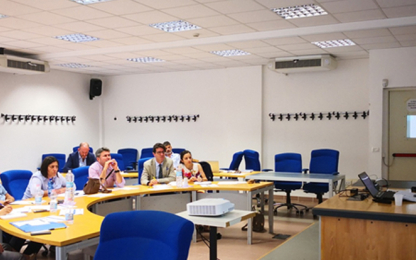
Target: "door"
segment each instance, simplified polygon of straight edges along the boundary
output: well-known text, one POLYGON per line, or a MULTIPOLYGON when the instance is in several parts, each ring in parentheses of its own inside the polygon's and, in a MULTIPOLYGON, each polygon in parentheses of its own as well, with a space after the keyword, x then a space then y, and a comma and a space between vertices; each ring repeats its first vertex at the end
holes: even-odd
POLYGON ((416 89, 403 90, 389 90, 389 102, 388 145, 388 180, 416 180, 416 157, 411 157, 411 153, 416 156, 416 89), (405 157, 393 156, 393 154, 400 154, 406 154, 405 157))

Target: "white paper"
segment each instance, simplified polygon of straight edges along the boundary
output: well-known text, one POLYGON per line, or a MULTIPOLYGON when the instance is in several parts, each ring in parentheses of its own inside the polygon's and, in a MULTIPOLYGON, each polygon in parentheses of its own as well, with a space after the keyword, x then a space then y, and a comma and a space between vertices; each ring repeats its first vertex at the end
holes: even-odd
POLYGON ((68 213, 69 213, 69 210, 74 210, 74 215, 83 215, 84 213, 84 209, 80 208, 76 209, 70 209, 66 208, 68 209, 62 209, 60 210, 60 214, 58 215, 63 215, 63 216, 68 213))
POLYGON ((50 223, 56 223, 63 222, 65 221, 65 217, 55 216, 47 216, 49 217, 40 218, 44 221, 46 221, 50 223))
POLYGON ((14 212, 10 213, 6 215, 0 216, 1 219, 10 219, 22 217, 26 217, 27 215, 28 214, 20 213, 12 213, 14 212))
POLYGON ((209 185, 213 183, 210 181, 204 181, 202 182, 194 182, 194 184, 203 186, 204 185, 209 185))
POLYGON ((168 189, 172 189, 172 187, 166 184, 158 184, 160 185, 155 185, 154 184, 153 189, 160 190, 168 189))
POLYGON ((243 182, 237 181, 222 181, 217 183, 220 185, 232 185, 241 184, 245 184, 248 182, 241 181, 243 182))
POLYGON ((9 204, 13 205, 31 205, 32 203, 32 201, 27 201, 17 200, 19 201, 15 201, 9 204))

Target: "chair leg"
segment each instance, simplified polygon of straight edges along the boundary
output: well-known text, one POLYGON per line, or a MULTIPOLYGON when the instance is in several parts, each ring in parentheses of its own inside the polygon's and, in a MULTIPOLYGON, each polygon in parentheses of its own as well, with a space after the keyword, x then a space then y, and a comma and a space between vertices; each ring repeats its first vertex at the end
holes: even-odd
POLYGON ((288 209, 289 211, 291 208, 295 208, 296 210, 296 214, 303 214, 303 210, 306 210, 307 208, 307 206, 300 204, 295 203, 291 203, 291 195, 290 197, 291 190, 285 190, 286 194, 286 203, 282 204, 275 204, 274 206, 278 205, 278 206, 274 208, 274 214, 277 215, 277 210, 278 208, 286 206, 288 209), (303 209, 299 210, 298 206, 299 207, 303 207, 303 209))

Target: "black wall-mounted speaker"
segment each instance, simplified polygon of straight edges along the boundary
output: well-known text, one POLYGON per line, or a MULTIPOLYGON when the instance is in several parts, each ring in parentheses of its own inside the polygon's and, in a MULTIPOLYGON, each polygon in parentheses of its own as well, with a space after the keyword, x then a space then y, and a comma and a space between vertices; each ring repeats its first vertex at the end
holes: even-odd
POLYGON ((90 90, 89 95, 91 101, 95 96, 100 96, 102 92, 102 81, 99 79, 91 79, 90 82, 90 90))

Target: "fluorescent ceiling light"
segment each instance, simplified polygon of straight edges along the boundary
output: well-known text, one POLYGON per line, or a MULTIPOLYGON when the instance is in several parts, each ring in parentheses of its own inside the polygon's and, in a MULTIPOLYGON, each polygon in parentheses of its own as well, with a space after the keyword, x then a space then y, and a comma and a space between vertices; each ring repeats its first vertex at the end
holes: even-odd
POLYGON ((92 67, 89 65, 82 64, 76 63, 67 63, 63 64, 57 64, 57 66, 65 67, 70 68, 81 68, 92 67))
POLYGON ((279 8, 273 8, 272 11, 276 13, 278 15, 285 19, 292 19, 297 18, 312 17, 322 15, 327 15, 328 13, 321 7, 317 5, 313 4, 310 4, 306 5, 302 5, 294 6, 279 8))
POLYGON ((95 37, 82 34, 68 34, 70 35, 55 36, 55 38, 62 40, 64 40, 77 43, 82 42, 87 42, 99 40, 101 39, 95 37))
POLYGON ((342 39, 341 40, 319 41, 321 42, 310 42, 313 44, 321 48, 341 47, 352 46, 356 45, 352 40, 348 39, 342 39))
POLYGON ((135 62, 143 63, 160 62, 165 62, 165 60, 160 59, 152 57, 140 57, 138 58, 131 58, 127 59, 127 60, 135 62))
POLYGON ((211 53, 221 56, 225 57, 236 56, 250 55, 250 53, 240 50, 236 49, 234 50, 229 50, 215 51, 211 51, 211 53))
POLYGON ((112 0, 71 0, 80 4, 86 5, 91 4, 102 2, 110 1, 112 0))
POLYGON ((160 23, 153 24, 149 24, 151 27, 162 30, 168 32, 178 32, 192 30, 201 29, 201 27, 197 26, 185 21, 179 20, 180 21, 175 21, 160 23))

